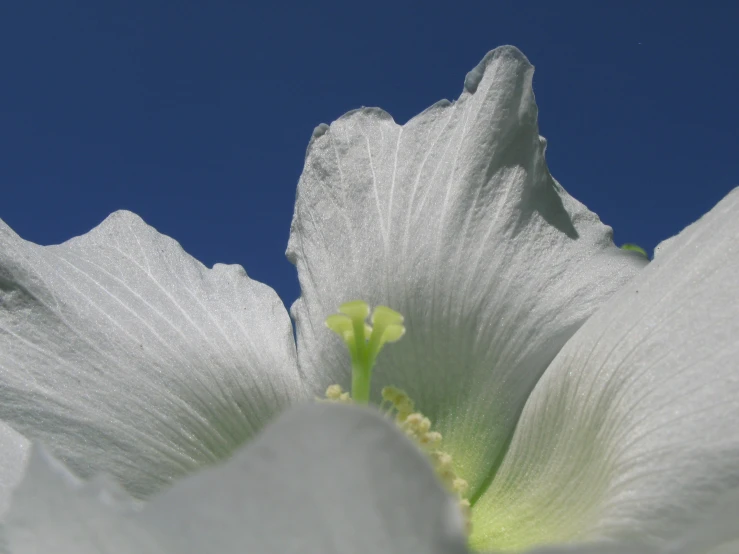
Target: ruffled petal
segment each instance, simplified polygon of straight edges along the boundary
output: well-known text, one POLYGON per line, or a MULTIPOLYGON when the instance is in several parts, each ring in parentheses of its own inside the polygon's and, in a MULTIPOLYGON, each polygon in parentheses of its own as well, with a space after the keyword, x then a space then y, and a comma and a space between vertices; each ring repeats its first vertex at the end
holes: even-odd
POLYGON ((217 265, 210 270, 185 253, 176 241, 160 234, 130 212, 116 212, 91 232, 60 245, 44 247, 24 241, 0 221, 0 417, 30 439, 40 441, 77 474, 85 477, 102 472, 112 475, 136 496, 146 497, 175 478, 202 466, 223 459, 302 393, 289 318, 277 295, 268 287, 249 279, 240 266, 217 265))
POLYGON ((685 526, 700 516, 722 491, 739 486, 739 236, 739 189, 735 189, 709 213, 668 242, 651 264, 592 317, 566 345, 539 381, 523 412, 505 459, 489 488, 473 507, 474 543, 477 547, 514 546, 585 539, 635 537, 662 545, 680 534, 685 526))
POLYGON ((319 395, 334 381, 348 388, 349 358, 342 341, 327 330, 322 322, 344 302, 357 299, 389 306, 405 316, 406 335, 381 353, 374 376, 374 398, 379 402, 379 388, 389 384, 405 389, 445 436, 445 449, 452 451, 459 471, 476 490, 497 464, 527 398, 542 372, 567 340, 598 307, 647 263, 637 254, 621 251, 613 245, 611 229, 565 192, 550 175, 544 159, 545 141, 538 133, 536 107, 531 86, 533 67, 515 47, 502 47, 488 54, 466 78, 464 91, 456 103, 439 102, 401 127, 382 109, 363 109, 351 112, 329 126, 318 127, 311 141, 300 182, 287 255, 297 266, 303 295, 291 308, 297 324, 299 365, 319 395))
POLYGON ((176 554, 172 551, 165 550, 156 536, 132 520, 135 506, 132 500, 108 482, 83 483, 38 446, 34 446, 22 482, 13 495, 12 505, 0 530, 0 538, 7 548, 8 554, 176 554))
POLYGON ((38 448, 34 448, 26 475, 16 492, 2 531, 12 554, 34 554, 42 552, 85 554, 200 554, 214 552, 221 554, 290 554, 399 553, 466 554, 462 520, 455 502, 440 486, 425 457, 391 423, 373 411, 334 405, 311 405, 287 413, 225 463, 182 480, 138 511, 130 498, 106 481, 82 483, 38 448))
POLYGON ((287 413, 222 466, 206 470, 184 480, 150 502, 136 518, 143 526, 166 538, 173 552, 236 554, 250 553, 353 554, 399 553, 460 554, 467 553, 462 521, 456 502, 442 489, 425 457, 388 421, 374 411, 355 407, 320 404, 301 408, 287 413))

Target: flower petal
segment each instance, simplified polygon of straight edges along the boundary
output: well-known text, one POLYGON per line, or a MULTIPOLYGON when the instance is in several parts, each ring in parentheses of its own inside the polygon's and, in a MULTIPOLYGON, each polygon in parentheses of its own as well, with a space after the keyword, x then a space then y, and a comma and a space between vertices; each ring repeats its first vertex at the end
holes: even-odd
POLYGON ((665 545, 641 544, 633 542, 619 541, 537 548, 527 552, 531 554, 736 554, 739 550, 739 530, 736 525, 739 518, 739 489, 734 489, 722 495, 717 502, 700 515, 700 519, 696 524, 687 526, 681 536, 665 545))
POLYGON ((67 554, 166 554, 156 537, 132 520, 133 503, 107 484, 97 483, 83 484, 41 449, 34 445, 23 481, 14 494, 12 505, 3 524, 4 538, 11 554, 33 554, 44 553, 67 554))
POLYGON ((271 289, 248 278, 240 266, 216 265, 211 271, 185 253, 175 241, 160 234, 130 212, 116 212, 90 233, 57 246, 42 247, 22 240, 0 221, 0 417, 32 440, 39 440, 81 477, 103 472, 111 474, 136 496, 145 497, 183 473, 226 457, 303 390, 297 374, 291 325, 281 302, 271 289))
POLYGON ((184 480, 150 502, 138 517, 142 524, 171 540, 172 552, 265 553, 404 553, 466 553, 462 521, 456 502, 442 489, 425 457, 387 420, 372 410, 319 403, 290 411, 222 466, 206 470, 184 480))
POLYGON ((538 135, 537 111, 531 86, 533 67, 514 47, 502 47, 488 54, 467 77, 464 90, 457 103, 439 102, 401 127, 379 108, 351 111, 330 126, 319 126, 311 141, 300 183, 287 255, 298 269, 303 295, 291 309, 297 323, 299 364, 320 394, 332 382, 348 387, 350 360, 341 341, 326 329, 322 322, 343 302, 358 299, 391 307, 405 316, 406 337, 382 352, 374 376, 375 400, 382 386, 393 385, 405 389, 442 432, 461 473, 475 490, 489 476, 512 432, 525 401, 538 378, 565 342, 608 296, 621 287, 647 262, 640 256, 614 247, 610 230, 551 177, 544 161, 545 140, 538 135))
POLYGON ((739 486, 739 278, 739 189, 735 189, 709 213, 671 240, 652 263, 593 316, 566 345, 539 381, 523 412, 507 454, 490 487, 472 508, 476 547, 513 546, 586 538, 635 537, 664 542, 701 514, 723 489, 739 486))
POLYGON ((684 537, 674 542, 665 550, 665 554, 733 554, 739 552, 739 529, 736 524, 739 519, 739 489, 733 489, 721 495, 718 501, 707 510, 699 523, 689 528, 684 537))
POLYGON ((22 478, 28 454, 29 441, 22 435, 18 433, 4 422, 0 421, 0 520, 8 508, 12 491, 18 484, 22 478))
POLYGON ((387 420, 371 410, 323 404, 304 407, 289 412, 221 466, 205 470, 179 482, 135 513, 131 499, 104 481, 83 484, 37 447, 33 450, 25 478, 14 494, 12 506, 4 524, 5 537, 13 554, 45 552, 84 554, 127 553, 265 553, 405 553, 412 552, 462 554, 466 552, 463 524, 455 501, 442 489, 425 457, 387 420))

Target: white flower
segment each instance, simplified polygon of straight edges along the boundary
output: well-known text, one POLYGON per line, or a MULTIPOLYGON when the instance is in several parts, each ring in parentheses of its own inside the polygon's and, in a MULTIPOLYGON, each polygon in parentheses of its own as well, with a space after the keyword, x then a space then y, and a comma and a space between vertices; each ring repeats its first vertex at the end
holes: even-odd
POLYGON ((639 542, 633 551, 701 552, 739 537, 734 529, 739 491, 739 191, 734 191, 702 219, 663 245, 653 263, 613 246, 610 229, 562 189, 547 172, 531 86, 532 67, 519 51, 505 46, 492 52, 467 76, 460 100, 436 104, 400 128, 380 109, 360 109, 314 132, 300 184, 287 255, 298 267, 303 295, 292 308, 297 325, 297 355, 288 316, 272 289, 250 280, 240 267, 216 266, 209 271, 131 213, 117 212, 90 233, 58 246, 42 247, 25 242, 6 227, 0 227, 0 421, 0 511, 5 511, 5 537, 13 554, 41 551, 74 552, 452 552, 463 550, 460 519, 420 454, 380 417, 352 407, 314 406, 291 412, 221 466, 172 482, 229 456, 287 406, 322 395, 328 384, 349 384, 349 358, 341 342, 322 323, 343 302, 357 298, 394 308, 405 316, 406 336, 379 355, 373 381, 373 399, 384 384, 404 388, 441 432, 459 474, 471 484, 473 545, 477 549, 520 549, 550 544, 609 540, 639 542), (718 524, 724 536, 707 540, 705 523, 684 540, 679 535, 728 489, 718 524), (76 480, 104 473, 146 504, 137 511, 107 484, 83 485, 76 480), (28 440, 39 442, 78 477, 68 474, 28 440))

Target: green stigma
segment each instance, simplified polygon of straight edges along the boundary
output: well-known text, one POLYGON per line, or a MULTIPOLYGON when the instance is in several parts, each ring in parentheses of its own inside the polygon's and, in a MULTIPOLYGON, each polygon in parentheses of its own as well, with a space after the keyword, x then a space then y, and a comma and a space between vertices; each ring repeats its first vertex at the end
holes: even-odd
MULTIPOLYGON (((349 404, 353 403, 368 404, 369 400, 372 368, 379 353, 386 343, 398 341, 404 334, 403 315, 385 306, 377 306, 371 316, 371 325, 366 321, 370 314, 370 307, 365 301, 358 300, 342 304, 339 308, 340 313, 329 316, 325 321, 326 325, 343 339, 350 353, 352 366, 352 393, 346 392, 337 384, 330 385, 325 392, 325 401, 349 404)), ((452 457, 441 449, 442 435, 433 429, 431 421, 415 408, 415 403, 404 391, 392 386, 386 386, 381 391, 382 401, 379 406, 386 416, 394 420, 399 429, 427 456, 442 485, 456 498, 469 535, 471 531, 471 503, 465 496, 468 488, 468 482, 455 473, 452 457)))
POLYGON ((630 243, 624 243, 620 248, 624 250, 631 251, 635 252, 641 255, 648 260, 649 257, 646 251, 638 245, 630 243))
POLYGON ((369 400, 372 369, 379 354, 385 344, 399 340, 404 335, 403 316, 399 313, 385 306, 377 306, 372 313, 370 319, 371 325, 366 321, 370 314, 370 307, 366 302, 359 300, 343 303, 339 308, 340 313, 329 316, 325 321, 327 327, 339 335, 347 345, 351 357, 352 371, 352 382, 351 397, 354 402, 361 404, 367 404, 369 400))

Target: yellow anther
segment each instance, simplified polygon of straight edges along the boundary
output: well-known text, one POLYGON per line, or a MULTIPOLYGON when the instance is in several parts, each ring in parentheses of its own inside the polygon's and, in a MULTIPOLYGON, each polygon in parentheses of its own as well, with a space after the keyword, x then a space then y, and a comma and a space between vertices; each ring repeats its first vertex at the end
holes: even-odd
MULTIPOLYGON (((389 403, 390 407, 386 414, 391 417, 394 413, 397 426, 426 453, 430 460, 437 476, 448 491, 459 499, 459 505, 469 533, 471 528, 470 519, 470 502, 464 498, 469 487, 467 481, 457 476, 454 470, 452 457, 448 453, 434 448, 442 442, 442 436, 439 432, 431 431, 432 424, 429 418, 413 409, 414 403, 405 392, 395 387, 384 387, 381 392, 383 403, 389 403)), ((326 397, 329 401, 338 402, 352 402, 351 396, 335 383, 326 389, 326 397)))
POLYGON ((419 442, 423 447, 428 449, 437 445, 441 442, 442 438, 441 434, 437 432, 428 432, 419 438, 419 442))
POLYGON ((383 402, 391 403, 390 412, 396 412, 396 422, 400 424, 404 423, 407 418, 414 412, 414 403, 405 392, 394 387, 384 387, 381 392, 383 398, 383 402))
POLYGON ((409 415, 406 419, 405 424, 409 427, 420 430, 421 425, 423 424, 424 416, 417 412, 409 415))
POLYGON ((469 502, 463 498, 468 489, 467 481, 457 476, 454 470, 452 457, 448 453, 434 448, 442 442, 442 436, 439 432, 431 431, 432 424, 430 420, 421 413, 414 410, 414 403, 405 392, 395 387, 383 387, 381 392, 384 403, 390 403, 388 415, 395 413, 395 420, 400 429, 420 447, 429 457, 437 475, 449 492, 457 496, 460 500, 460 505, 466 522, 469 528, 469 502))
POLYGON ((469 487, 468 483, 466 480, 457 477, 452 481, 453 490, 461 496, 465 495, 469 487))
POLYGON ((338 384, 333 384, 328 387, 325 394, 327 400, 329 401, 343 403, 351 403, 352 401, 350 394, 348 392, 344 392, 342 388, 338 384))
POLYGON ((391 386, 385 386, 381 391, 382 399, 393 404, 396 404, 399 398, 407 395, 401 390, 391 386))
POLYGON ((423 438, 429 430, 431 425, 430 420, 421 414, 416 412, 409 415, 404 419, 401 426, 410 435, 419 440, 423 438))
POLYGON ((405 396, 398 399, 396 403, 396 408, 400 411, 412 411, 414 408, 414 403, 409 397, 405 396))
POLYGON ((341 395, 343 391, 341 387, 337 384, 333 384, 328 387, 325 394, 326 398, 330 400, 338 400, 341 395))
POLYGON ((452 459, 450 455, 442 451, 435 451, 430 454, 438 470, 445 470, 451 467, 452 463, 452 459))
POLYGON ((396 421, 399 423, 403 423, 406 419, 413 411, 413 406, 411 406, 406 410, 400 409, 399 408, 398 413, 395 417, 396 421))
MULTIPOLYGON (((359 300, 342 304, 339 308, 339 313, 331 315, 325 320, 327 327, 338 334, 347 345, 352 361, 352 393, 345 392, 339 385, 330 385, 326 391, 326 400, 334 402, 366 404, 369 400, 372 368, 384 344, 398 340, 405 334, 404 320, 401 314, 385 306, 377 306, 371 315, 371 326, 366 322, 370 314, 370 307, 366 302, 359 300)), ((451 456, 436 447, 442 443, 442 435, 436 431, 431 431, 431 420, 415 410, 413 400, 402 390, 389 386, 381 390, 382 399, 381 410, 389 404, 385 415, 393 416, 398 427, 425 452, 430 459, 437 475, 449 492, 456 495, 460 502, 460 508, 469 530, 470 502, 463 498, 468 488, 467 481, 457 476, 454 470, 451 456)))

